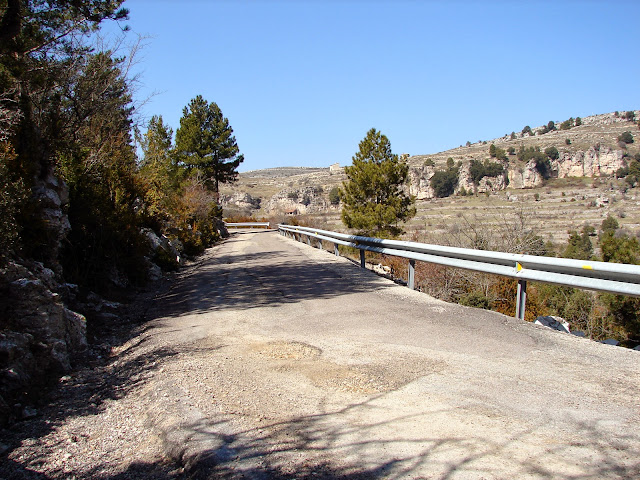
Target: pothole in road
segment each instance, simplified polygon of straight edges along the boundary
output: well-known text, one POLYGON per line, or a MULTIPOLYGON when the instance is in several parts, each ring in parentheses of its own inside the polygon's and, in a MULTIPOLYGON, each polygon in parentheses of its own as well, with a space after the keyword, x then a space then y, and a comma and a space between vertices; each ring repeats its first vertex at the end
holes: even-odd
POLYGON ((315 358, 321 355, 322 351, 320 348, 301 342, 296 342, 277 341, 259 345, 253 348, 260 354, 275 359, 290 359, 295 360, 315 358))

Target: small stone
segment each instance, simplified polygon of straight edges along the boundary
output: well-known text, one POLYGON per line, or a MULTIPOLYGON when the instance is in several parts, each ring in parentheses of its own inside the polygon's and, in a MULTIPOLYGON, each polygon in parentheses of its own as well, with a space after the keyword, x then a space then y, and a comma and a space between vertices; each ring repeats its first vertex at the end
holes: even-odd
POLYGON ((601 342, 604 344, 611 345, 615 346, 618 346, 620 342, 614 339, 607 339, 601 342))
POLYGON ((36 417, 38 413, 36 409, 28 406, 26 406, 22 411, 22 417, 23 419, 27 419, 36 417))

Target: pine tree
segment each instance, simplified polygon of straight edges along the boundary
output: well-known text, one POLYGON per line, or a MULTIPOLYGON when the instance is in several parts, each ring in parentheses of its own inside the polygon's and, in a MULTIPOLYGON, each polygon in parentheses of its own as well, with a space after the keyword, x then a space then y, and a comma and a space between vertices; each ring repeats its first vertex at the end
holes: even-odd
POLYGON ((222 115, 220 108, 215 102, 208 103, 199 94, 183 110, 183 115, 180 121, 180 126, 176 132, 176 153, 180 162, 189 170, 195 170, 203 176, 206 186, 218 195, 220 183, 233 183, 237 178, 237 168, 244 158, 240 153, 228 119, 222 115))
POLYGON ((403 230, 397 225, 416 215, 415 198, 406 194, 402 189, 408 177, 408 165, 392 152, 390 143, 386 136, 372 128, 359 145, 359 150, 352 159, 354 165, 344 168, 348 179, 343 183, 340 195, 343 202, 342 219, 347 227, 357 229, 360 234, 386 237, 399 235, 403 230))

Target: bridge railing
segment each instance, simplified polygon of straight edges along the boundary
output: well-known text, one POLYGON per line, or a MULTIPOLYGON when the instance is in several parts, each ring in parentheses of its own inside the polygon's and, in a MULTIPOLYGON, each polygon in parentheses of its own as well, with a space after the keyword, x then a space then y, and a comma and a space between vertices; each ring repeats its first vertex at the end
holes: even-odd
POLYGON ((514 278, 518 280, 516 308, 516 318, 524 319, 527 280, 612 293, 640 297, 640 266, 605 262, 577 260, 471 249, 359 236, 306 227, 278 224, 280 234, 302 241, 305 236, 308 244, 312 245, 312 239, 318 240, 320 249, 322 240, 334 243, 334 253, 339 256, 338 245, 343 245, 360 250, 360 259, 361 267, 365 267, 365 250, 409 259, 408 287, 415 289, 415 260, 514 278))
POLYGON ((268 222, 224 222, 226 227, 239 228, 250 228, 255 227, 266 228, 270 228, 270 223, 268 222))

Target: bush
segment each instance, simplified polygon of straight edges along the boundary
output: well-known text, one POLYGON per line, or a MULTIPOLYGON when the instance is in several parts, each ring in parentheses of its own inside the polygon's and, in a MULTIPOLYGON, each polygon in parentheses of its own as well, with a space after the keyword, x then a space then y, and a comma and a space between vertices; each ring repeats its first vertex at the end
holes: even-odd
POLYGON ((634 122, 635 122, 635 112, 633 111, 627 111, 625 114, 624 118, 629 121, 634 122))
POLYGON ((523 128, 521 133, 524 135, 524 134, 528 134, 528 135, 532 136, 533 134, 531 127, 527 125, 523 128))
POLYGON ((570 118, 561 123, 560 128, 560 130, 566 130, 571 129, 574 125, 575 122, 574 121, 573 117, 570 118))
POLYGON ((565 139, 565 144, 567 145, 571 145, 571 140, 568 138, 565 139))
POLYGON ((618 137, 618 141, 628 144, 634 143, 634 139, 632 134, 628 131, 627 131, 623 133, 618 137))
POLYGON ((434 191, 435 197, 442 198, 447 197, 453 194, 458 183, 458 168, 450 168, 452 169, 436 171, 434 175, 431 179, 430 184, 434 191))
POLYGON ((329 195, 329 200, 332 206, 333 205, 338 205, 340 202, 340 191, 339 187, 335 186, 330 190, 329 195))
POLYGON ((580 126, 582 125, 582 121, 581 117, 576 117, 575 122, 575 126, 580 126))
POLYGON ((515 155, 516 153, 515 147, 511 146, 509 147, 508 147, 507 151, 509 155, 515 155))
POLYGON ((298 193, 296 192, 290 192, 287 194, 287 198, 290 199, 298 200, 298 193))
POLYGON ((464 294, 459 299, 458 303, 462 305, 476 308, 480 308, 488 310, 491 309, 491 300, 485 295, 481 292, 477 292, 477 291, 464 294))
POLYGON ((547 148, 546 148, 544 152, 551 160, 557 160, 559 157, 559 152, 556 147, 552 146, 547 148))
POLYGON ((434 161, 430 158, 427 158, 424 162, 423 166, 428 167, 434 167, 435 165, 434 161))

